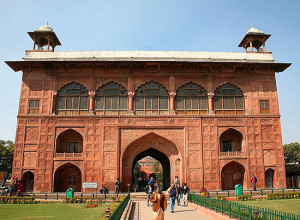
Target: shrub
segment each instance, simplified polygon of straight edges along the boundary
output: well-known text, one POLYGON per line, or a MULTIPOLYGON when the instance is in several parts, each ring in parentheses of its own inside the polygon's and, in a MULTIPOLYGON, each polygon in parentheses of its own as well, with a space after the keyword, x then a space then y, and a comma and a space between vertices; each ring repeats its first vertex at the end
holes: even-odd
POLYGON ((300 192, 288 192, 286 193, 272 193, 267 195, 267 199, 272 200, 281 199, 285 199, 300 198, 300 192))
POLYGON ((15 197, 5 196, 0 196, 0 204, 31 204, 35 203, 35 198, 33 197, 17 197, 13 196, 15 197))
POLYGON ((215 197, 215 199, 219 200, 223 200, 228 196, 224 195, 219 195, 215 197))
POLYGON ((252 199, 252 195, 248 194, 244 195, 241 195, 237 196, 237 200, 244 201, 251 200, 252 199))

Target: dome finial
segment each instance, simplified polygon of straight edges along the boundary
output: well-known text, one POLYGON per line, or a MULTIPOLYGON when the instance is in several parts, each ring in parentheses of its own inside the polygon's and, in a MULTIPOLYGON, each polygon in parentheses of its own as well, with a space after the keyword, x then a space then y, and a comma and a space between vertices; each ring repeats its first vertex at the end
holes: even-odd
POLYGON ((48 24, 48 20, 47 23, 44 25, 35 30, 36 31, 48 31, 53 32, 53 30, 48 24))
POLYGON ((264 34, 264 32, 259 30, 259 29, 253 27, 253 24, 251 24, 251 28, 248 30, 247 34, 264 34))

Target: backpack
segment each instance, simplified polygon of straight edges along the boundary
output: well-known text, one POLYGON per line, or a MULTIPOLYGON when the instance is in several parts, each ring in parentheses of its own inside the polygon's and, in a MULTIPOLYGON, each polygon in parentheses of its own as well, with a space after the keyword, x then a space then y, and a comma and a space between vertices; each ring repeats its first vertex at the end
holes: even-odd
POLYGON ((174 188, 172 188, 170 192, 171 197, 175 197, 176 195, 176 189, 174 188))

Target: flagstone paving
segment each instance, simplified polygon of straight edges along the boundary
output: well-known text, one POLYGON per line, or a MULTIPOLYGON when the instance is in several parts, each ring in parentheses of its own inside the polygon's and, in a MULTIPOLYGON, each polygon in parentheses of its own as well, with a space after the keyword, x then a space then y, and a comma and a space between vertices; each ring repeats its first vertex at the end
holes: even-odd
MULTIPOLYGON (((212 211, 203 209, 197 210, 191 207, 189 207, 175 206, 175 212, 173 213, 170 212, 170 207, 168 202, 168 207, 166 211, 165 212, 165 220, 189 220, 198 219, 209 220, 216 219, 230 219, 225 216, 219 216, 219 214, 216 214, 212 211)), ((132 217, 132 220, 152 220, 153 218, 153 214, 152 207, 147 207, 146 202, 147 201, 135 201, 135 213, 132 217)))

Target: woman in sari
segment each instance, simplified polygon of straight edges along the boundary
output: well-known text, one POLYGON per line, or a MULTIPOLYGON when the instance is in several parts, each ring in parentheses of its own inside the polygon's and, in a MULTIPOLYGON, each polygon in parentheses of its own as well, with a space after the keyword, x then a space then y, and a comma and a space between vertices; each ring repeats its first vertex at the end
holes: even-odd
POLYGON ((164 220, 164 212, 167 208, 167 201, 165 195, 162 193, 160 188, 159 187, 156 189, 156 193, 153 193, 150 198, 149 200, 153 203, 153 212, 154 212, 153 216, 153 220, 164 220))

